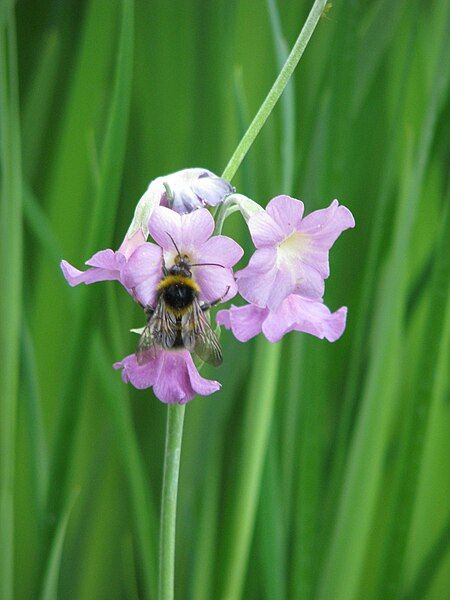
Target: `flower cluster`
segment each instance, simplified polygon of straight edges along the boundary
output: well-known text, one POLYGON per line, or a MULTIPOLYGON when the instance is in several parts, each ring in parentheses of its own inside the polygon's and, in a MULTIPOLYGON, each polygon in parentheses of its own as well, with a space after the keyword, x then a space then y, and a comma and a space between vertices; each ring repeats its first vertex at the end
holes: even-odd
POLYGON ((270 201, 265 210, 246 197, 236 194, 229 183, 204 169, 187 169, 155 179, 137 205, 132 223, 118 252, 108 249, 95 253, 86 263, 90 269, 80 271, 64 260, 60 265, 69 285, 88 284, 104 280, 117 280, 145 310, 147 321, 140 343, 146 351, 130 355, 113 365, 122 371, 122 379, 140 389, 151 387, 158 398, 165 403, 185 403, 197 395, 208 395, 220 389, 220 383, 201 377, 192 359, 191 352, 214 364, 219 364, 221 357, 220 347, 206 316, 209 307, 234 298, 239 293, 248 304, 218 311, 216 321, 232 332, 242 343, 261 333, 271 342, 279 341, 287 332, 297 330, 334 342, 341 336, 345 328, 347 308, 343 307, 332 314, 323 302, 324 281, 329 275, 328 252, 342 231, 355 225, 351 212, 334 200, 328 208, 316 211, 305 217, 303 202, 286 196, 279 196, 270 201), (217 222, 221 224, 228 213, 238 208, 246 219, 255 249, 246 267, 233 274, 233 268, 242 257, 243 251, 237 242, 226 236, 214 233, 217 226, 208 207, 221 205, 217 222))

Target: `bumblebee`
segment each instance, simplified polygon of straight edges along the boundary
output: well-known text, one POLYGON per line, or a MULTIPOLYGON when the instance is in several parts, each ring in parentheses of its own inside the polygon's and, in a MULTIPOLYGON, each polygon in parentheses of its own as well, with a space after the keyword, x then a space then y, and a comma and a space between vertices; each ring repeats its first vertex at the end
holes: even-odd
POLYGON ((214 366, 219 366, 222 362, 222 350, 218 339, 211 327, 206 316, 208 309, 217 304, 228 294, 229 286, 221 297, 212 302, 201 303, 199 299, 200 289, 193 278, 191 269, 195 266, 215 266, 225 268, 221 265, 211 263, 191 264, 186 255, 181 255, 173 239, 171 238, 177 252, 173 266, 168 270, 163 262, 163 276, 157 287, 157 298, 155 307, 148 306, 144 307, 147 318, 147 324, 142 333, 138 344, 137 359, 139 364, 143 364, 149 353, 154 355, 158 349, 170 350, 176 348, 183 348, 195 354, 202 360, 214 366))

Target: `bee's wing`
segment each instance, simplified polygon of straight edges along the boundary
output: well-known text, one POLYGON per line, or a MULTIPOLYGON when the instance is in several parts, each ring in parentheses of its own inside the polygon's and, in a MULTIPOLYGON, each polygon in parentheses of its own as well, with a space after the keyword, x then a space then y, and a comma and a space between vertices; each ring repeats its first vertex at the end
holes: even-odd
POLYGON ((212 329, 197 299, 195 299, 190 310, 182 317, 182 338, 184 347, 190 351, 195 353, 200 359, 214 366, 219 366, 223 361, 222 350, 218 338, 212 329))
POLYGON ((139 340, 137 349, 136 354, 137 361, 139 365, 144 365, 148 360, 155 359, 158 348, 152 331, 149 322, 143 331, 141 335, 139 340))
POLYGON ((154 357, 158 348, 168 349, 172 348, 175 342, 177 334, 177 325, 175 316, 168 312, 166 309, 164 301, 160 299, 142 334, 138 344, 137 359, 139 364, 144 364, 149 357, 152 358, 154 357))

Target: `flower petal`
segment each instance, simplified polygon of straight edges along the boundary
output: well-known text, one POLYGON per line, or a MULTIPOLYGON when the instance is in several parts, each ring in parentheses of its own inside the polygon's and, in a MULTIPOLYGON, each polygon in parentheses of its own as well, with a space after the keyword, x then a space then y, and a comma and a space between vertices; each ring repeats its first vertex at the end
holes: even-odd
POLYGON ((195 365, 189 352, 185 352, 185 359, 191 386, 196 394, 204 396, 209 395, 219 390, 221 386, 220 383, 214 380, 209 380, 202 377, 199 373, 195 365))
MULTIPOLYGON (((174 192, 173 202, 171 208, 171 209, 182 215, 187 214, 195 210, 204 206, 204 204, 194 191, 189 186, 185 186, 174 192)), ((166 194, 164 194, 164 205, 169 205, 166 194)))
POLYGON ((235 337, 241 342, 245 342, 254 337, 261 332, 263 323, 269 312, 268 309, 258 307, 252 304, 248 304, 241 307, 232 306, 230 309, 218 311, 216 318, 217 323, 232 331, 235 337))
POLYGON ((264 334, 270 342, 274 342, 278 341, 287 333, 294 330, 311 334, 321 339, 325 338, 331 342, 337 340, 344 332, 346 321, 347 308, 343 307, 332 314, 323 302, 309 300, 297 295, 292 294, 284 301, 277 311, 270 312, 264 322, 262 328, 264 334))
POLYGON ((303 202, 286 195, 281 195, 272 199, 268 204, 266 208, 267 213, 269 214, 282 230, 285 236, 289 235, 293 232, 299 229, 304 210, 303 202))
POLYGON ((152 243, 146 242, 138 247, 129 259, 123 270, 123 279, 127 287, 133 288, 134 287, 150 277, 157 277, 159 281, 162 276, 162 251, 160 247, 152 243))
POLYGON ((344 206, 339 205, 338 201, 334 200, 328 208, 315 211, 303 219, 300 226, 299 231, 305 234, 308 238, 308 243, 302 257, 303 262, 312 265, 326 279, 329 275, 328 252, 340 234, 345 230, 356 226, 352 213, 344 206))
POLYGON ((191 188, 203 202, 211 206, 216 206, 222 202, 226 195, 230 194, 234 189, 228 181, 215 175, 211 171, 206 170, 196 179, 191 184, 191 188))
POLYGON ((275 246, 283 240, 285 236, 282 229, 266 211, 259 211, 249 218, 248 225, 253 242, 256 248, 271 247, 275 246))
POLYGON ((213 233, 215 224, 214 219, 211 214, 207 209, 199 209, 187 214, 182 215, 181 219, 182 235, 182 239, 180 251, 189 252, 190 249, 195 249, 207 241, 213 233))
POLYGON ((142 365, 138 364, 135 353, 126 357, 121 361, 114 363, 113 368, 116 369, 122 369, 122 380, 126 383, 131 382, 133 386, 139 389, 145 389, 154 385, 157 379, 160 367, 160 355, 154 356, 155 357, 149 356, 148 360, 142 365))
POLYGON ((214 302, 221 298, 223 303, 237 295, 237 286, 231 269, 211 266, 202 266, 192 268, 194 278, 200 288, 200 301, 214 302))
POLYGON ((325 285, 323 276, 314 268, 308 265, 303 264, 299 264, 295 273, 297 280, 296 288, 293 291, 297 294, 313 300, 321 300, 324 294, 325 285))
POLYGON ((158 245, 168 251, 174 252, 174 242, 181 251, 182 240, 181 225, 181 216, 176 212, 163 206, 157 206, 152 212, 149 223, 149 233, 158 245))
POLYGON ((177 350, 167 351, 161 350, 155 355, 149 353, 144 364, 138 365, 135 353, 112 365, 116 369, 122 369, 122 378, 125 383, 129 382, 137 388, 142 389, 152 387, 156 397, 164 403, 185 403, 192 399, 196 393, 200 395, 208 395, 218 390, 220 386, 219 382, 206 380, 200 376, 192 360, 190 353, 184 350, 177 350))
MULTIPOLYGON (((137 247, 146 242, 146 236, 143 231, 139 228, 132 234, 128 238, 128 235, 125 237, 119 249, 119 253, 120 252, 128 259, 137 247)), ((147 229, 147 223, 144 228, 147 229)))
POLYGON ((117 253, 110 249, 106 249, 97 252, 89 259, 84 263, 88 266, 112 270, 116 270, 125 263, 125 257, 121 253, 117 253))
POLYGON ((160 400, 165 403, 177 403, 184 404, 193 398, 195 393, 191 385, 186 363, 186 351, 161 351, 161 367, 158 373, 158 377, 153 387, 154 394, 160 400))
POLYGON ((92 267, 83 272, 72 266, 71 264, 64 260, 61 261, 60 266, 64 276, 68 283, 73 287, 82 283, 91 284, 99 281, 112 280, 121 280, 121 271, 126 259, 120 252, 115 252, 110 249, 100 251, 93 255, 86 263, 92 267))
POLYGON ((276 310, 287 296, 293 292, 296 286, 296 283, 294 275, 292 271, 278 268, 274 282, 270 289, 266 304, 269 309, 276 310))
POLYGON ((248 266, 236 272, 236 277, 239 278, 244 276, 247 277, 264 274, 273 269, 275 266, 277 255, 276 249, 272 248, 262 248, 256 250, 251 257, 248 266))
POLYGON ((162 277, 162 251, 160 247, 154 244, 146 242, 138 247, 129 259, 122 272, 123 283, 126 287, 133 290, 135 296, 143 306, 154 305, 157 291, 157 286, 162 277))
POLYGON ((238 288, 239 292, 244 299, 262 308, 267 307, 267 301, 276 278, 277 273, 277 269, 273 268, 266 273, 255 276, 246 277, 241 275, 238 279, 238 288))
POLYGON ((243 255, 243 249, 232 239, 226 236, 219 235, 212 237, 203 244, 199 249, 197 253, 197 260, 200 262, 206 262, 220 264, 224 267, 231 268, 240 260, 243 255))
POLYGON ((272 248, 262 248, 256 250, 250 260, 249 265, 235 274, 237 279, 239 292, 247 301, 263 308, 265 307, 277 274, 278 269, 275 264, 276 260, 276 249, 272 248))

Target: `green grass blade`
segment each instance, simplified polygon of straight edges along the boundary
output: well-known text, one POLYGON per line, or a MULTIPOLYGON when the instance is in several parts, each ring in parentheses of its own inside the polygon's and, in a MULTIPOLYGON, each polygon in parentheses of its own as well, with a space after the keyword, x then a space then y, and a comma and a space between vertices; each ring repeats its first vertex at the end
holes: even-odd
MULTIPOLYGON (((280 101, 281 105, 282 131, 281 153, 282 179, 280 188, 280 192, 285 193, 291 193, 293 184, 294 174, 294 167, 296 162, 295 143, 296 126, 295 105, 295 89, 292 79, 287 85, 280 101)), ((283 34, 277 0, 267 0, 268 7, 277 63, 278 68, 281 70, 289 54, 288 46, 283 34)))
MULTIPOLYGON (((380 482, 382 460, 393 415, 392 404, 398 385, 397 365, 400 355, 400 325, 406 299, 404 257, 408 252, 410 234, 416 211, 437 119, 445 93, 448 79, 441 56, 436 62, 434 83, 418 143, 417 155, 405 177, 401 207, 397 216, 397 225, 390 257, 383 282, 380 286, 378 297, 378 312, 375 316, 371 366, 364 392, 363 402, 350 454, 335 531, 321 588, 321 599, 332 593, 338 598, 353 598, 359 585, 363 560, 377 492, 380 482)), ((443 44, 445 27, 441 39, 443 44)))
POLYGON ((59 521, 49 556, 45 572, 41 594, 41 600, 55 600, 59 597, 58 592, 58 586, 62 557, 68 524, 71 514, 80 491, 79 489, 74 489, 68 499, 67 506, 59 521))
POLYGON ((241 450, 238 456, 239 463, 233 488, 233 501, 228 529, 229 541, 227 549, 227 559, 222 568, 223 586, 221 597, 225 600, 234 600, 240 598, 243 589, 260 490, 263 469, 275 401, 280 352, 280 344, 270 344, 262 337, 256 344, 256 350, 242 427, 243 436, 241 450))
MULTIPOLYGON (((59 89, 60 107, 59 112, 60 118, 55 120, 54 144, 41 159, 49 160, 46 168, 41 170, 43 179, 39 193, 43 209, 47 216, 55 237, 64 250, 63 257, 74 262, 88 257, 81 255, 88 233, 87 220, 92 210, 92 189, 90 164, 86 150, 88 134, 94 127, 97 132, 103 127, 111 100, 111 94, 106 98, 106 80, 111 81, 111 66, 117 31, 115 18, 118 14, 118 4, 88 1, 75 22, 72 15, 72 26, 76 22, 79 35, 75 35, 69 49, 67 59, 72 58, 71 53, 76 54, 68 78, 68 88, 59 89)), ((61 348, 66 347, 67 339, 72 340, 75 327, 75 313, 68 319, 66 284, 57 263, 50 262, 45 254, 37 253, 34 258, 33 276, 36 280, 36 289, 32 299, 30 321, 35 344, 41 391, 47 402, 47 409, 52 413, 51 430, 53 435, 62 405, 61 398, 68 368, 67 361, 61 362, 61 348)), ((74 290, 71 297, 79 301, 85 290, 74 290)), ((65 3, 56 11, 71 12, 69 5, 65 3)), ((116 191, 111 188, 111 203, 114 204, 116 191)), ((76 349, 69 348, 66 354, 72 357, 76 349)), ((65 406, 74 404, 72 399, 65 406)), ((119 119, 117 126, 123 125, 119 119)))
MULTIPOLYGON (((329 501, 334 504, 342 480, 342 476, 349 441, 351 437, 351 430, 355 407, 358 401, 357 392, 361 379, 361 371, 366 355, 365 350, 367 330, 373 306, 374 294, 379 268, 379 262, 390 199, 394 182, 396 158, 398 154, 402 135, 404 104, 403 100, 400 96, 397 101, 388 135, 389 142, 385 150, 385 163, 379 185, 379 192, 373 217, 369 244, 361 288, 361 293, 356 320, 356 328, 353 337, 344 397, 335 445, 335 450, 329 486, 329 501)), ((404 52, 404 63, 402 67, 401 88, 406 87, 411 69, 411 53, 413 49, 417 32, 413 27, 409 33, 409 39, 404 52)))
POLYGON ((62 256, 62 252, 59 244, 56 238, 51 224, 46 214, 32 191, 29 187, 25 187, 23 198, 23 209, 25 222, 31 232, 41 247, 41 252, 54 264, 58 264, 62 256))
POLYGON ((39 392, 36 363, 33 344, 28 325, 25 321, 23 325, 22 342, 22 384, 23 396, 26 403, 26 418, 31 444, 31 454, 33 486, 37 511, 41 518, 41 528, 43 527, 45 515, 45 504, 47 496, 47 492, 49 469, 49 458, 43 421, 41 402, 39 392))
POLYGON ((60 57, 60 37, 57 31, 50 31, 44 41, 40 60, 30 89, 27 96, 23 113, 23 127, 24 135, 23 139, 24 155, 24 170, 27 179, 31 181, 38 167, 43 149, 43 140, 50 115, 52 95, 57 74, 58 61, 60 57))
POLYGON ((0 156, 2 176, 0 214, 0 278, 2 285, 0 292, 0 348, 2 359, 2 366, 0 370, 0 407, 1 419, 0 442, 0 596, 6 600, 12 599, 14 594, 14 483, 16 428, 17 398, 19 385, 22 284, 22 184, 17 62, 15 21, 13 5, 8 6, 4 5, 0 21, 0 156))
POLYGON ((198 529, 196 537, 195 560, 192 579, 192 589, 190 597, 196 600, 209 600, 213 586, 213 582, 215 562, 215 549, 218 542, 217 526, 219 513, 221 456, 219 444, 215 444, 208 458, 205 477, 206 483, 202 499, 202 509, 198 523, 198 529))
MULTIPOLYGON (((105 247, 112 235, 120 187, 121 169, 118 165, 123 165, 131 88, 133 29, 133 4, 131 0, 123 0, 122 22, 117 59, 114 94, 111 102, 106 133, 102 151, 100 184, 87 237, 86 257, 98 250, 105 247)), ((71 450, 71 444, 76 418, 76 406, 70 399, 74 397, 79 389, 80 373, 83 373, 84 355, 80 350, 89 334, 89 328, 95 317, 93 306, 99 308, 98 302, 93 304, 90 300, 94 294, 93 290, 84 289, 75 322, 77 323, 64 391, 61 411, 53 454, 52 481, 60 481, 64 479, 66 452, 71 450)), ((51 500, 57 506, 59 501, 57 493, 51 500)), ((62 492, 65 487, 60 486, 62 492)))
MULTIPOLYGON (((366 18, 366 22, 362 23, 360 39, 360 44, 364 47, 364 51, 357 52, 360 59, 357 66, 357 80, 358 84, 353 94, 352 103, 352 112, 356 113, 360 108, 366 95, 370 85, 375 77, 376 72, 396 30, 399 21, 407 3, 403 0, 395 2, 391 0, 381 0, 377 3, 373 3, 366 18)), ((417 10, 416 4, 411 3, 413 10, 417 10)))
POLYGON ((261 586, 268 600, 283 600, 286 596, 287 583, 286 534, 287 525, 286 516, 283 511, 283 490, 281 486, 281 477, 275 436, 273 434, 269 441, 262 480, 261 489, 256 527, 256 544, 259 548, 261 572, 261 586))
POLYGON ((399 454, 397 479, 395 487, 394 505, 391 509, 391 520, 382 555, 378 586, 378 596, 388 598, 399 598, 404 572, 405 551, 411 526, 421 463, 429 422, 429 415, 435 388, 439 389, 443 396, 446 392, 446 372, 441 369, 440 374, 436 367, 440 364, 439 356, 448 342, 450 332, 446 310, 436 310, 436 306, 448 306, 448 283, 450 279, 450 258, 447 251, 450 234, 450 211, 447 204, 445 216, 443 215, 441 233, 435 252, 434 270, 430 293, 430 299, 425 336, 422 341, 424 350, 420 362, 420 367, 414 387, 416 391, 408 401, 403 414, 404 430, 399 454), (438 381, 438 374, 443 381, 438 381), (435 342, 440 339, 440 343, 435 342))
POLYGON ((222 175, 226 179, 231 180, 234 176, 241 163, 276 104, 289 81, 313 33, 328 0, 316 0, 313 5, 306 21, 281 71, 254 118, 229 161, 222 175))
POLYGON ((402 597, 403 600, 421 600, 426 597, 433 582, 434 578, 442 564, 443 559, 447 556, 450 549, 450 516, 446 524, 443 528, 437 539, 419 569, 413 583, 410 588, 402 597))

